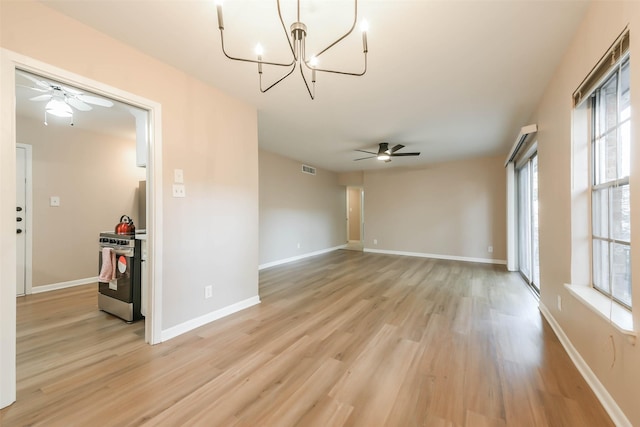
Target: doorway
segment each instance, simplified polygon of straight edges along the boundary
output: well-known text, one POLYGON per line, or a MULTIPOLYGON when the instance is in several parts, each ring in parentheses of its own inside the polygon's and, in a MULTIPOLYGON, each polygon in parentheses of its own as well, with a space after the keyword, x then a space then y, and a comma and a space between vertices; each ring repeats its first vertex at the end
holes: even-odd
POLYGON ((359 251, 363 251, 364 233, 364 192, 362 187, 347 187, 346 191, 347 223, 347 242, 346 249, 359 251))
POLYGON ((149 139, 147 149, 147 217, 148 247, 146 268, 149 278, 149 303, 145 326, 145 341, 154 344, 161 342, 162 278, 161 271, 162 259, 162 227, 162 182, 161 105, 156 102, 67 71, 5 49, 0 49, 0 89, 4 95, 0 99, 0 121, 4 124, 0 128, 0 188, 4 196, 0 201, 0 226, 3 238, 7 237, 7 245, 3 247, 0 261, 0 340, 3 344, 0 350, 0 370, 3 374, 0 378, 0 407, 7 406, 16 400, 16 265, 17 242, 12 240, 16 234, 16 166, 15 91, 15 70, 22 70, 48 78, 135 106, 147 111, 149 115, 149 139))

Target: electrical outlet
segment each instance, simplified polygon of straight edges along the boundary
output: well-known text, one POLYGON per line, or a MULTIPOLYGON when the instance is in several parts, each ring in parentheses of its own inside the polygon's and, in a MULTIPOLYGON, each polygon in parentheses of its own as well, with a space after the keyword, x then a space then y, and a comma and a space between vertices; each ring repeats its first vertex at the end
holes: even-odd
POLYGON ((181 184, 174 184, 173 187, 173 197, 176 198, 182 198, 186 197, 185 185, 181 184))
POLYGON ((560 311, 562 311, 562 298, 559 294, 557 297, 557 309, 560 311))
POLYGON ((208 299, 212 297, 213 293, 212 285, 209 285, 205 287, 205 299, 208 299))
POLYGON ((488 247, 487 249, 488 253, 493 253, 493 246, 488 246, 488 247))
POLYGON ((373 242, 374 245, 377 245, 378 243, 377 239, 374 239, 373 242))

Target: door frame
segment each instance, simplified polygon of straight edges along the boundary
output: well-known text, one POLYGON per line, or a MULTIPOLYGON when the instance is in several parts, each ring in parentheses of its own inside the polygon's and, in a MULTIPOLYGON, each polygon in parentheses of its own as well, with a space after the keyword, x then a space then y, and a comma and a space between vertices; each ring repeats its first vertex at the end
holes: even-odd
POLYGON ((0 99, 0 190, 4 196, 0 200, 0 233, 2 240, 0 247, 0 343, 0 408, 6 407, 16 400, 16 265, 15 213, 16 193, 16 133, 15 98, 15 70, 19 69, 46 77, 139 107, 149 112, 149 143, 147 149, 147 202, 148 260, 146 264, 149 280, 149 303, 145 327, 145 341, 154 344, 161 342, 162 322, 162 198, 162 155, 161 104, 145 98, 0 47, 0 92, 4 94, 0 99))
POLYGON ((25 175, 26 179, 25 188, 25 204, 27 207, 24 214, 25 226, 27 231, 25 235, 25 295, 31 294, 32 288, 32 245, 33 241, 32 222, 33 219, 32 214, 33 207, 32 190, 32 145, 20 143, 16 143, 16 148, 21 148, 25 150, 26 159, 25 164, 25 175))

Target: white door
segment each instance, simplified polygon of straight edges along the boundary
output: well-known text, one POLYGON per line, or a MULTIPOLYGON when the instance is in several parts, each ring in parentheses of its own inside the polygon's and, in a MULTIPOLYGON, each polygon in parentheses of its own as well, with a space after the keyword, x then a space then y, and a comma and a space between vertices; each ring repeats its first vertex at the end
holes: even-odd
POLYGON ((26 194, 27 185, 26 181, 27 175, 27 150, 23 147, 16 147, 16 232, 17 250, 16 254, 17 262, 16 289, 16 295, 24 295, 26 292, 26 250, 27 246, 26 237, 26 207, 26 203, 27 199, 26 194))

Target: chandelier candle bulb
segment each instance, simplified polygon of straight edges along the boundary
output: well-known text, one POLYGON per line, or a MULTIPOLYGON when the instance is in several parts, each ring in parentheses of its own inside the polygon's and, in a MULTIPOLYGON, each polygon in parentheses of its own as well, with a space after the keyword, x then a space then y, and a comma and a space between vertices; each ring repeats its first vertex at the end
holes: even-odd
POLYGON ((224 27, 222 12, 222 2, 221 0, 217 0, 216 3, 217 15, 219 31, 224 29, 224 27))

